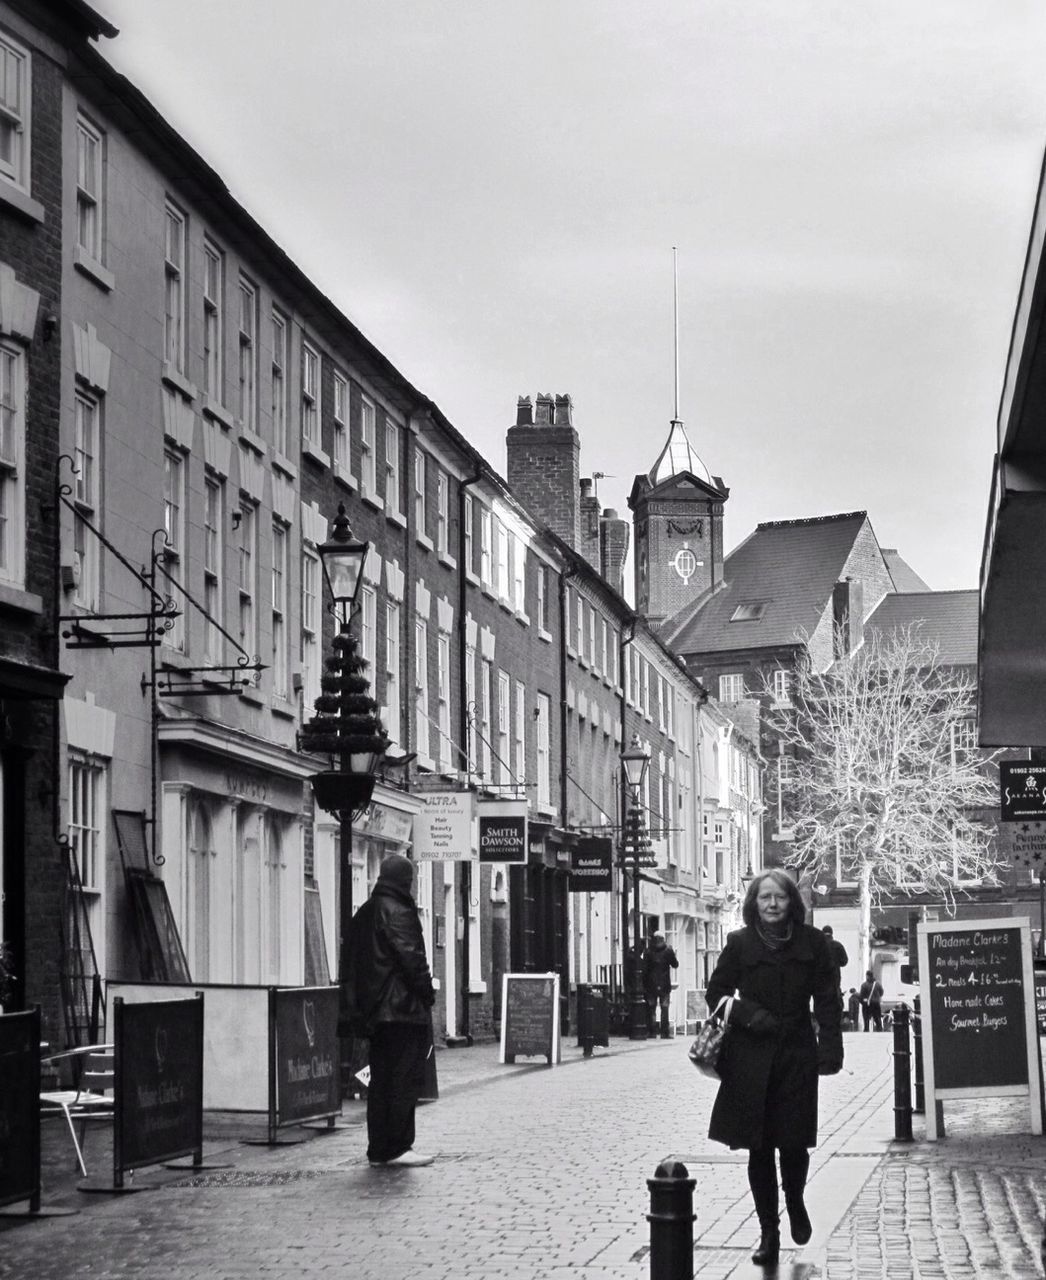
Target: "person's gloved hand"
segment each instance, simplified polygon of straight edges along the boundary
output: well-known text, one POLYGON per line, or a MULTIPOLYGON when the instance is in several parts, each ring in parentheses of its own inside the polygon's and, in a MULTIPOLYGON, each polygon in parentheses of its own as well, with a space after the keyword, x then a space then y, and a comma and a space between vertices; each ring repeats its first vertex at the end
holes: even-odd
POLYGON ((818 1062, 818 1076, 829 1076, 837 1074, 841 1071, 843 1063, 841 1057, 824 1055, 819 1057, 818 1062))

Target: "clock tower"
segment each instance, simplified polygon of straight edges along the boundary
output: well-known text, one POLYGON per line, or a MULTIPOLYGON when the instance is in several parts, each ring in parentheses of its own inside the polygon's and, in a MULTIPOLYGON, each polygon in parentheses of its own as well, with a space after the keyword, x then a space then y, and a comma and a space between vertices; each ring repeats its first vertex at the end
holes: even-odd
POLYGON ((635 477, 628 501, 634 524, 635 608, 655 627, 723 580, 723 509, 730 492, 719 477, 712 477, 688 440, 682 421, 673 418, 668 438, 650 472, 635 477))

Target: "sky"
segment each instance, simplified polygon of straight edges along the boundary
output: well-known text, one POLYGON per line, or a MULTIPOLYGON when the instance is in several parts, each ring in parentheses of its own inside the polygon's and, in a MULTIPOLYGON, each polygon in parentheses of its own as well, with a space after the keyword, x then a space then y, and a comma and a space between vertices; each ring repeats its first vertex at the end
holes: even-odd
POLYGON ((120 31, 101 51, 150 98, 301 268, 504 475, 506 438, 519 394, 571 394, 584 476, 597 471, 600 502, 625 514, 633 477, 653 466, 674 414, 673 246, 677 247, 680 416, 704 464, 732 490, 724 513, 728 551, 761 522, 866 510, 882 546, 895 547, 934 590, 977 587, 1001 388, 1046 138, 1046 6, 1026 0, 649 0, 191 0, 91 0, 120 31))

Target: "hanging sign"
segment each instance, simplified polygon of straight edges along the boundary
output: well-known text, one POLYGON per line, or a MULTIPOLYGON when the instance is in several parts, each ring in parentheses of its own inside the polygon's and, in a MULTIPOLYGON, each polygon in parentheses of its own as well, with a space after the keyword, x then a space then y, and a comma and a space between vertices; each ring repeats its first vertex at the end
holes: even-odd
POLYGON ((612 890, 612 841, 605 837, 582 837, 571 854, 569 888, 571 892, 608 892, 612 890))
POLYGON ((416 798, 421 801, 421 810, 414 818, 413 855, 415 861, 464 861, 473 859, 472 830, 475 796, 470 790, 418 793, 416 798))
POLYGON ((999 762, 1001 822, 1018 822, 1046 817, 1046 764, 1033 764, 1022 761, 1010 761, 1004 760, 999 762))
POLYGON ((478 805, 479 821, 479 862, 500 863, 525 863, 527 859, 527 804, 525 799, 482 801, 478 805))

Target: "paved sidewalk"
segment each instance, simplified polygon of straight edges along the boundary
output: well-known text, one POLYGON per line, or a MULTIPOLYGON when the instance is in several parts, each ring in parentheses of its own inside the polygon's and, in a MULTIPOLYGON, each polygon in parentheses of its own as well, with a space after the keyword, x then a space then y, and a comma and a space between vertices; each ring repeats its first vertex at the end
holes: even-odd
MULTIPOLYGON (((238 1280, 340 1277, 357 1280, 648 1280, 647 1179, 664 1157, 682 1158, 695 1178, 695 1274, 698 1280, 742 1280, 767 1275, 748 1260, 758 1233, 751 1211, 744 1154, 715 1146, 705 1136, 715 1085, 689 1067, 684 1040, 631 1043, 616 1039, 588 1060, 568 1041, 562 1066, 551 1070, 538 1060, 501 1066, 494 1044, 438 1052, 439 1100, 418 1111, 418 1146, 440 1157, 428 1170, 370 1169, 366 1163, 363 1103, 346 1102, 342 1127, 292 1146, 242 1146, 244 1136, 265 1136, 262 1117, 208 1116, 205 1156, 230 1167, 194 1172, 145 1169, 135 1176, 143 1194, 88 1196, 77 1190, 71 1145, 59 1125, 47 1124, 44 1202, 79 1207, 77 1216, 24 1223, 0 1222, 0 1276, 5 1280, 238 1280)), ((813 1154, 809 1199, 815 1234, 808 1247, 785 1250, 777 1276, 791 1280, 1020 1280, 1039 1275, 1044 1140, 1030 1137, 1017 1104, 999 1098, 947 1108, 948 1138, 940 1143, 893 1144, 891 1037, 859 1034, 846 1037, 847 1071, 822 1082, 820 1144, 813 1154)), ((88 1138, 88 1165, 112 1180, 107 1126, 88 1138)))

